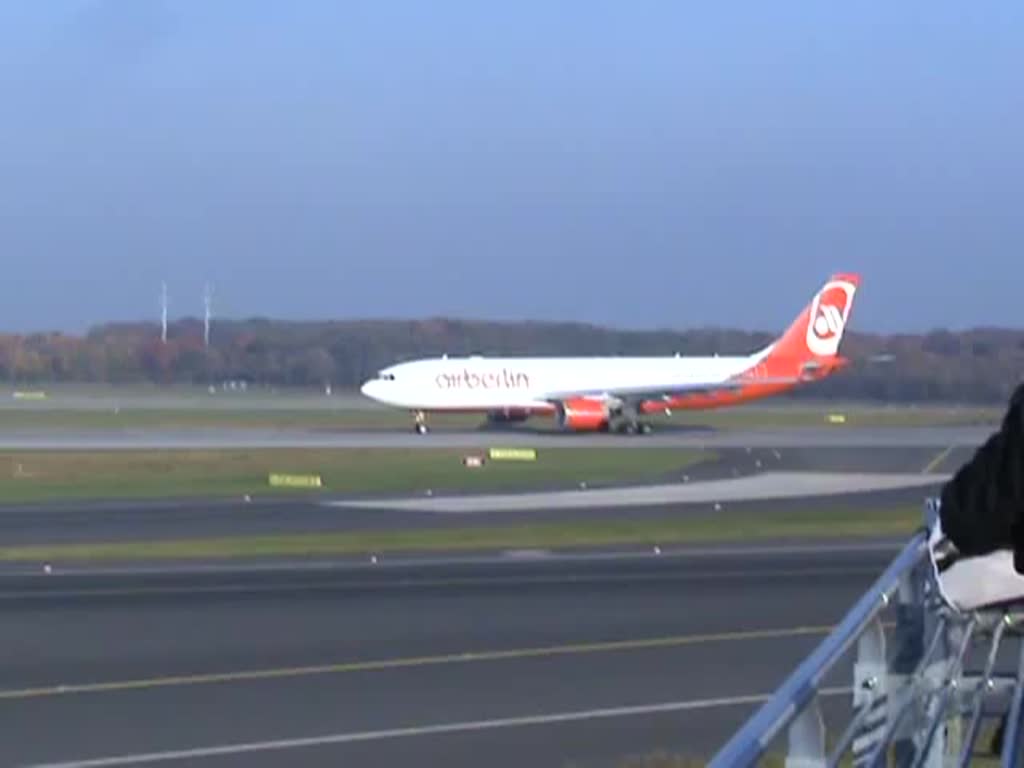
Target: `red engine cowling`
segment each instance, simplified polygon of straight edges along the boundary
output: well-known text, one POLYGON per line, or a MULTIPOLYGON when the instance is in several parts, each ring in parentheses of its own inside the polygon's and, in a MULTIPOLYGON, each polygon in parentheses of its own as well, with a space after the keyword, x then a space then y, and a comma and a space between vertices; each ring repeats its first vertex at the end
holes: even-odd
POLYGON ((566 400, 557 407, 557 418, 560 428, 576 431, 598 431, 607 427, 609 418, 608 410, 603 402, 597 400, 582 398, 566 400))

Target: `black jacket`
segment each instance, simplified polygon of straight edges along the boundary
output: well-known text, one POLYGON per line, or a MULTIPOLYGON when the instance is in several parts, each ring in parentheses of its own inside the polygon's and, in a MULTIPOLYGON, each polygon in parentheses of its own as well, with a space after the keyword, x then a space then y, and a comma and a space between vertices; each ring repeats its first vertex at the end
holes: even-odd
POLYGON ((1020 384, 1014 392, 999 430, 989 437, 943 487, 940 499, 940 520, 944 532, 963 556, 983 555, 998 549, 1013 549, 1015 553, 1015 568, 1024 574, 1024 384, 1020 384))

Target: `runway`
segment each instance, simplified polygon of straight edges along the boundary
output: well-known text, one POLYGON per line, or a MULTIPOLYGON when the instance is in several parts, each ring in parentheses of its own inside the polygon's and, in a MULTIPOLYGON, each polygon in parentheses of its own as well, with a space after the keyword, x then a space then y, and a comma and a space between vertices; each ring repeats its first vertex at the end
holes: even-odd
POLYGON ((486 448, 495 446, 566 447, 635 446, 711 449, 723 448, 894 447, 916 448, 978 445, 992 432, 992 426, 909 427, 858 427, 712 430, 671 427, 648 435, 636 436, 585 433, 577 434, 547 433, 523 430, 435 431, 427 435, 390 431, 355 431, 243 429, 127 429, 123 430, 13 429, 0 433, 0 450, 108 450, 320 448, 486 448))
MULTIPOLYGON (((58 562, 48 575, 35 563, 6 565, 0 573, 0 719, 5 725, 0 764, 78 766, 148 765, 399 765, 413 764, 624 768, 628 759, 663 751, 700 757, 711 755, 824 635, 882 570, 900 542, 735 544, 635 553, 604 551, 565 556, 539 552, 387 557, 370 566, 363 559, 260 563, 128 564, 103 569, 58 562)), ((964 428, 932 430, 779 430, 669 434, 635 438, 582 436, 589 444, 672 444, 716 449, 720 460, 688 468, 678 482, 692 497, 638 506, 613 494, 566 506, 518 493, 519 504, 485 503, 462 515, 386 499, 276 498, 95 502, 0 507, 0 538, 5 545, 503 525, 532 522, 715 515, 714 497, 728 509, 752 512, 891 508, 920 504, 989 432, 964 428), (836 472, 888 477, 892 487, 818 485, 803 495, 766 495, 750 483, 811 473, 834 480, 836 472)), ((268 440, 324 440, 327 444, 460 445, 541 445, 536 435, 461 433, 300 435, 267 433, 268 440)), ((849 700, 849 665, 829 682, 828 717, 844 713, 849 700)), ((128 434, 99 436, 127 449, 135 438, 128 434)), ((214 435, 228 444, 252 432, 214 435)), ((561 436, 550 443, 580 444, 580 436, 561 436)))
MULTIPOLYGON (((697 756, 710 754, 815 644, 880 572, 895 550, 886 546, 786 551, 753 548, 730 554, 560 559, 224 572, 0 577, 0 608, 5 618, 0 640, 0 717, 5 724, 0 763, 14 765, 336 765, 620 766, 625 758, 664 750, 697 756)), ((829 707, 842 709, 848 699, 840 692, 829 707)), ((849 685, 842 673, 827 685, 849 685)))
POLYGON ((689 484, 652 484, 612 489, 570 490, 554 492, 495 494, 367 501, 327 502, 339 508, 361 508, 394 509, 454 514, 490 514, 497 511, 524 511, 542 509, 591 509, 601 505, 626 508, 645 506, 663 507, 678 504, 716 504, 757 500, 790 500, 795 498, 844 496, 866 492, 931 487, 947 477, 920 474, 876 473, 769 472, 740 479, 727 479, 689 484))

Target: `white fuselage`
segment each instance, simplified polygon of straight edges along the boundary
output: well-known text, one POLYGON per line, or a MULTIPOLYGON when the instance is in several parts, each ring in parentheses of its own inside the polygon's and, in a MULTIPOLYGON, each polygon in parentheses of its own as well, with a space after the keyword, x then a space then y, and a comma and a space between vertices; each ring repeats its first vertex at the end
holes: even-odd
POLYGON ((423 411, 488 411, 500 420, 519 418, 522 412, 554 412, 563 426, 586 428, 607 424, 613 414, 618 422, 625 416, 627 430, 636 429, 634 414, 662 407, 718 407, 778 393, 804 381, 827 375, 839 364, 838 350, 860 278, 854 273, 833 274, 776 340, 760 350, 744 356, 574 357, 441 357, 396 364, 385 369, 361 387, 364 394, 382 403, 417 411, 417 430, 421 432, 423 411))
POLYGON ((605 392, 677 387, 722 382, 756 365, 761 354, 738 357, 607 357, 568 358, 518 357, 489 358, 485 357, 434 358, 392 365, 363 385, 362 392, 369 397, 394 406, 416 410, 544 409, 551 406, 552 400, 582 391, 598 398, 605 392))

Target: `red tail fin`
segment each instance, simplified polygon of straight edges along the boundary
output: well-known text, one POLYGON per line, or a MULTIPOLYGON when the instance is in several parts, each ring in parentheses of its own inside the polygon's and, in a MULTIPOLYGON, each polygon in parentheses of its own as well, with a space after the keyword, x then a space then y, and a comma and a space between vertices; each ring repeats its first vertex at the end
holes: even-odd
POLYGON ((831 277, 815 295, 810 303, 776 342, 767 349, 759 367, 767 376, 782 376, 805 375, 809 378, 815 378, 822 373, 828 373, 846 363, 837 353, 852 310, 855 295, 860 284, 860 276, 856 274, 836 274, 831 277))
POLYGON ((823 378, 847 364, 847 360, 837 354, 861 279, 857 274, 838 274, 832 276, 815 295, 810 303, 776 342, 752 356, 749 368, 737 377, 742 386, 709 393, 687 395, 667 401, 661 399, 643 404, 642 409, 645 413, 665 410, 669 408, 692 409, 722 407, 765 397, 789 390, 800 382, 823 378))

